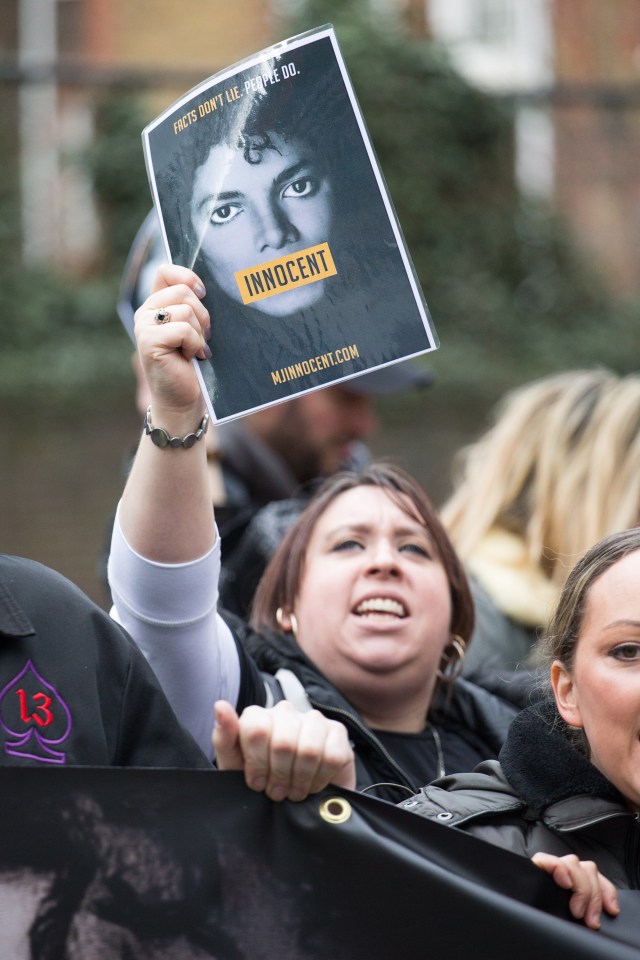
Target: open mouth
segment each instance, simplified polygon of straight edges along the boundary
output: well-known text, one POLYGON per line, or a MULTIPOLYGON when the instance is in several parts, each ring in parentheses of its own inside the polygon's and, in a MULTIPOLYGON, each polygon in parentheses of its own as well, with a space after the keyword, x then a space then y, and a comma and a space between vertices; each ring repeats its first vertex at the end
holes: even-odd
POLYGON ((382 616, 386 618, 399 619, 405 618, 408 614, 403 604, 394 599, 378 597, 365 599, 355 608, 354 613, 359 616, 363 617, 376 616, 382 616))

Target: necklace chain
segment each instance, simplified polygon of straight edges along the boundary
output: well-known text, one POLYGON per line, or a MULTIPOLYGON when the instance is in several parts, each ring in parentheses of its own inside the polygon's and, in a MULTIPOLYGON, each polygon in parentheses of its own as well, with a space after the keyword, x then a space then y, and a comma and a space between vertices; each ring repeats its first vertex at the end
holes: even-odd
POLYGON ((437 759, 437 767, 436 778, 438 779, 446 775, 446 771, 442 746, 440 735, 436 729, 432 724, 430 727, 436 749, 437 759))

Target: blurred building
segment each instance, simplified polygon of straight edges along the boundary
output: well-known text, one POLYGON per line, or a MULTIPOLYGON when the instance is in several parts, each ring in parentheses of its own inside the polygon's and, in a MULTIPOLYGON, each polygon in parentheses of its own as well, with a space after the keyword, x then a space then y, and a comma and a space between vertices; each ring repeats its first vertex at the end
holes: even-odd
POLYGON ((194 83, 273 41, 270 0, 234 0, 233 4, 209 0, 95 0, 3 0, 0 21, 0 79, 2 83, 2 110, 8 130, 14 130, 13 140, 3 133, 4 149, 12 155, 11 144, 15 144, 18 171, 23 259, 26 264, 51 263, 77 270, 90 263, 101 240, 91 187, 80 163, 73 162, 92 140, 95 93, 106 86, 127 85, 156 90, 158 111, 194 83))
MULTIPOLYGON (((447 46, 456 65, 469 80, 515 103, 517 120, 516 174, 524 194, 548 198, 574 225, 576 235, 598 259, 619 291, 640 292, 640 171, 635 161, 640 145, 640 5, 637 0, 369 0, 372 17, 403 17, 417 36, 432 36, 447 46)), ((100 227, 86 173, 74 159, 93 139, 95 92, 106 86, 130 84, 147 90, 157 112, 194 83, 287 34, 287 16, 299 11, 300 0, 180 0, 34 0, 3 0, 0 21, 0 112, 7 170, 15 150, 19 175, 23 257, 26 263, 51 262, 75 270, 87 265, 100 247, 100 227)))
POLYGON ((469 80, 494 93, 511 98, 516 105, 517 175, 523 192, 549 198, 572 224, 579 239, 594 255, 619 291, 640 292, 640 168, 636 161, 640 147, 640 4, 633 0, 426 0, 428 30, 447 46, 457 67, 469 80))

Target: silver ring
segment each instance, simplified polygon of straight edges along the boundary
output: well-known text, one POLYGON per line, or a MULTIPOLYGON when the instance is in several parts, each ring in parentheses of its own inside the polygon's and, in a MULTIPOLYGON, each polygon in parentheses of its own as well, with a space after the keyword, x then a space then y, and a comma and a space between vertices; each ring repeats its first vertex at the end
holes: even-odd
POLYGON ((170 311, 165 308, 159 308, 155 313, 154 318, 156 323, 163 324, 169 322, 171 319, 171 315, 170 311))

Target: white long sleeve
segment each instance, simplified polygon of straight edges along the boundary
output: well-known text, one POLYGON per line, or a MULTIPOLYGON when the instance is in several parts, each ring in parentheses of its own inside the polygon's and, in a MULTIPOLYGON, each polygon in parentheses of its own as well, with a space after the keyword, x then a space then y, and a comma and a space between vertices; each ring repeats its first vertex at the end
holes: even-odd
POLYGON ((236 705, 240 687, 240 665, 236 644, 226 623, 217 615, 218 583, 220 568, 220 538, 206 555, 189 563, 165 564, 145 559, 133 550, 124 537, 117 514, 114 524, 108 573, 114 605, 111 614, 128 632, 140 648, 156 674, 179 720, 188 729, 207 756, 212 757, 213 706, 216 700, 225 699, 236 705))

